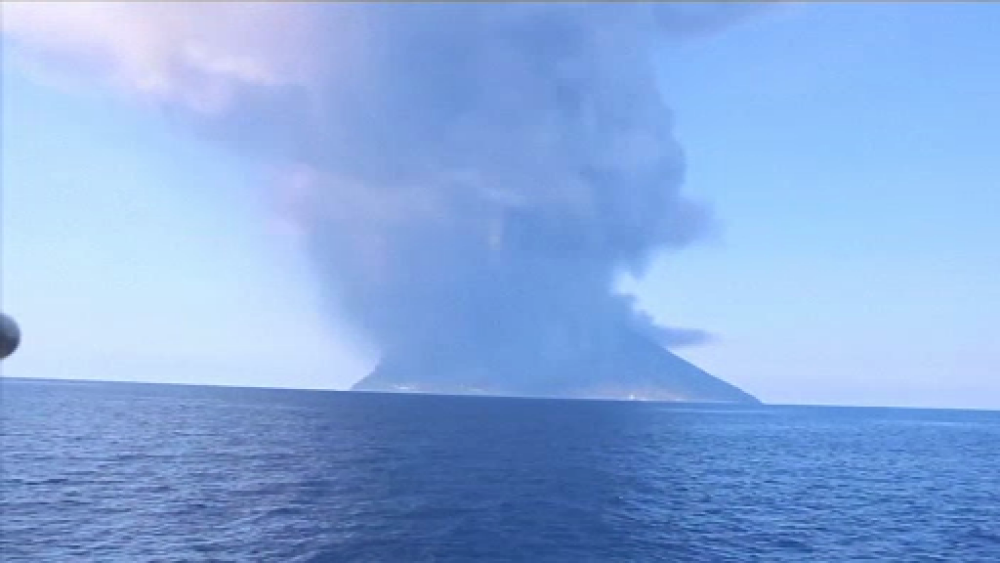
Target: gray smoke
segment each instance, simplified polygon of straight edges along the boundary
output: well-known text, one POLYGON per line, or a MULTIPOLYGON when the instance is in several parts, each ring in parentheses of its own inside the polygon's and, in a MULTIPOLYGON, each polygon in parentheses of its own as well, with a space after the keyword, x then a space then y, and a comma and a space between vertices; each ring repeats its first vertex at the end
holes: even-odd
POLYGON ((365 25, 366 46, 352 46, 356 64, 349 80, 329 85, 320 114, 289 123, 292 159, 307 165, 315 188, 304 225, 308 247, 339 311, 383 350, 447 349, 461 355, 523 357, 527 363, 554 352, 548 344, 559 338, 572 348, 590 346, 610 327, 628 326, 668 345, 697 343, 704 333, 659 327, 612 290, 617 276, 624 271, 639 273, 655 251, 688 244, 703 231, 707 211, 681 194, 683 155, 671 132, 671 118, 657 85, 652 55, 660 32, 650 6, 570 5, 472 5, 364 6, 354 16, 365 25))
MULTIPOLYGON (((267 160, 289 165, 288 188, 301 196, 294 218, 335 312, 385 353, 409 355, 433 349, 454 357, 493 357, 527 366, 558 355, 600 346, 601 339, 626 327, 668 346, 696 344, 708 338, 703 331, 660 327, 613 288, 620 273, 640 274, 656 253, 688 245, 703 233, 710 217, 705 207, 682 195, 684 160, 656 79, 655 50, 665 33, 701 32, 745 15, 745 9, 644 4, 372 4, 298 5, 308 12, 308 39, 299 59, 287 57, 292 40, 282 41, 282 61, 310 59, 281 81, 264 66, 237 65, 239 58, 173 57, 164 98, 204 75, 232 79, 213 83, 211 99, 197 121, 212 134, 267 160)), ((244 23, 243 33, 269 34, 265 21, 259 26, 244 23)))

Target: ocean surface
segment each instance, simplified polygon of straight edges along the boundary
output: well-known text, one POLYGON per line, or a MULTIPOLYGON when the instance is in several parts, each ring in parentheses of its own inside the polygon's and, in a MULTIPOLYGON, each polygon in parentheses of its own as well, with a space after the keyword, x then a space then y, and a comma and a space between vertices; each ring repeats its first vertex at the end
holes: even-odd
POLYGON ((444 397, 5 379, 2 384, 2 502, 0 557, 4 562, 278 561, 283 562, 545 562, 1000 561, 1000 412, 790 407, 725 407, 616 402, 444 397))

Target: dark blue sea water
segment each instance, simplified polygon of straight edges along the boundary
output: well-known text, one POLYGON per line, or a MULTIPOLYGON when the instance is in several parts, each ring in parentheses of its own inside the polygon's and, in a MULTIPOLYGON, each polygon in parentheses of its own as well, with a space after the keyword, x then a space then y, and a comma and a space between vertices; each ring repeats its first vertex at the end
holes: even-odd
POLYGON ((871 409, 770 407, 732 408, 631 403, 411 396, 151 385, 7 380, 2 385, 2 561, 78 561, 483 562, 766 561, 1000 561, 1000 413, 871 409))

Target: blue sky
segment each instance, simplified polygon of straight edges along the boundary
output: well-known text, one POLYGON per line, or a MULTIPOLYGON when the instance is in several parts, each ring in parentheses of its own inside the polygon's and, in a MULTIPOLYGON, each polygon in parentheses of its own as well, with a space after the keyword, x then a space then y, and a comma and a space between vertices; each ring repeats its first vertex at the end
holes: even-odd
MULTIPOLYGON (((1000 4, 852 4, 797 5, 765 14, 712 37, 668 46, 660 63, 664 94, 675 113, 677 132, 688 157, 687 190, 714 205, 720 228, 716 238, 659 260, 644 279, 627 283, 651 313, 674 324, 707 328, 720 336, 714 344, 680 351, 683 356, 771 402, 1000 408, 1000 173, 1000 4)), ((355 349, 319 310, 316 282, 295 247, 274 232, 267 171, 197 136, 167 116, 124 101, 111 90, 67 90, 40 79, 6 58, 3 67, 3 308, 21 323, 25 347, 3 365, 4 375, 165 381, 342 389, 364 374, 373 356, 355 349)))

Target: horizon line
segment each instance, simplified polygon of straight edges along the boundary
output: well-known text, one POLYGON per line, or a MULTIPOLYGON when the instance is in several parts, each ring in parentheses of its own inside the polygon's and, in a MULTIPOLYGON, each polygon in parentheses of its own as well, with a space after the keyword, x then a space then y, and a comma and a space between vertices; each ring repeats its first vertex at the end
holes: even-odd
POLYGON ((1000 407, 960 407, 885 405, 860 405, 829 403, 774 403, 762 401, 756 405, 720 402, 702 402, 618 399, 610 398, 556 397, 543 397, 508 395, 472 394, 448 394, 442 393, 373 391, 315 387, 286 387, 258 385, 215 383, 201 383, 174 381, 148 381, 80 378, 15 376, 0 374, 0 382, 9 381, 13 382, 46 383, 119 384, 156 385, 273 391, 325 392, 351 394, 471 398, 529 400, 548 401, 574 401, 628 403, 640 403, 681 407, 691 406, 702 407, 728 407, 736 409, 751 410, 758 408, 807 408, 918 410, 929 411, 968 411, 1000 414, 1000 407))

